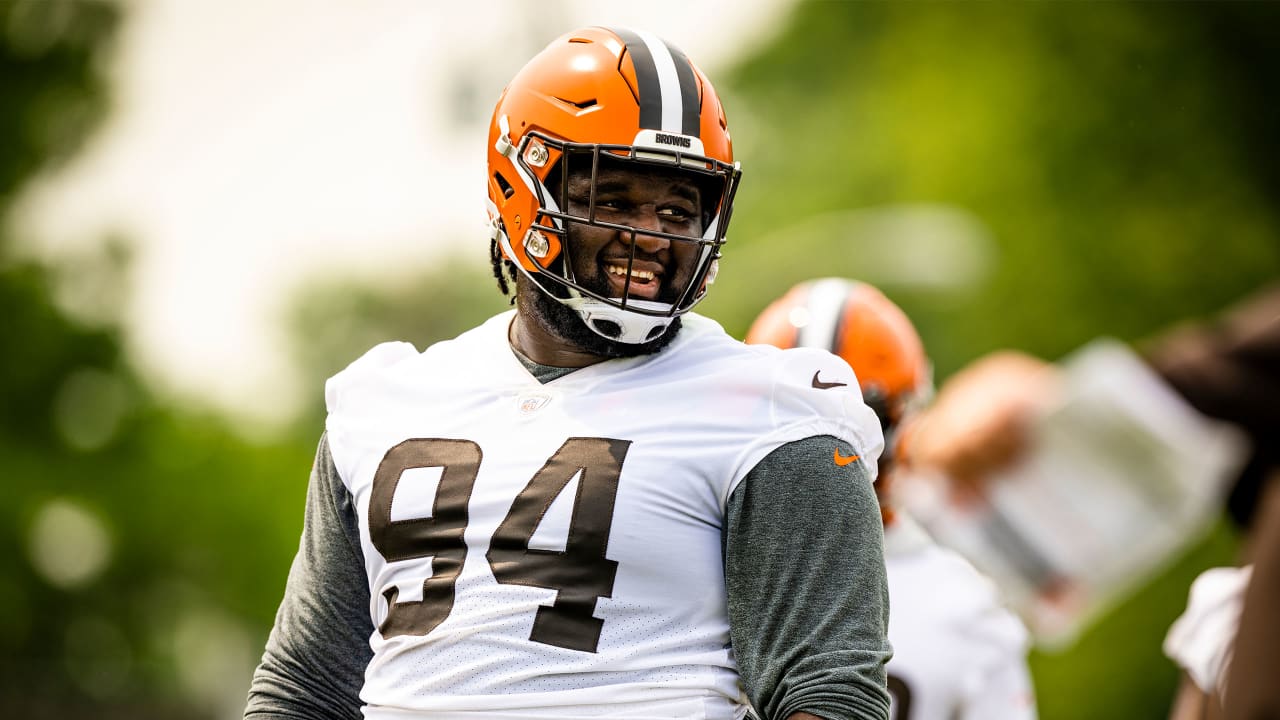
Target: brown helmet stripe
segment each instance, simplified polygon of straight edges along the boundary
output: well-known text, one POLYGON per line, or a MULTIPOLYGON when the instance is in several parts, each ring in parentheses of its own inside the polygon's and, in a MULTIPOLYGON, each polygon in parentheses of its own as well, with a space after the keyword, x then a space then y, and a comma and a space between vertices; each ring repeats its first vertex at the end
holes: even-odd
POLYGON ((700 137, 700 113, 696 75, 689 60, 684 53, 658 38, 626 29, 608 28, 623 41, 627 52, 632 58, 632 64, 635 72, 640 113, 639 124, 641 128, 700 137))
POLYGON ((682 111, 682 133, 694 137, 700 137, 700 109, 698 98, 697 82, 692 65, 682 51, 675 47, 668 44, 667 46, 671 54, 677 73, 681 95, 682 111))

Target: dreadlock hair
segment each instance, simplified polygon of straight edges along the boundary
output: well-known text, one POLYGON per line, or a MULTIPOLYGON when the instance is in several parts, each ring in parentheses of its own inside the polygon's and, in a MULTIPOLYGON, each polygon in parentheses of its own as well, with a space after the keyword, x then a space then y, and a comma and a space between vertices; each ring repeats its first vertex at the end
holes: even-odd
POLYGON ((490 256, 493 274, 497 281, 498 286, 503 295, 509 297, 510 304, 514 305, 515 297, 512 286, 516 282, 518 271, 514 263, 504 257, 497 240, 492 238, 490 246, 490 256))

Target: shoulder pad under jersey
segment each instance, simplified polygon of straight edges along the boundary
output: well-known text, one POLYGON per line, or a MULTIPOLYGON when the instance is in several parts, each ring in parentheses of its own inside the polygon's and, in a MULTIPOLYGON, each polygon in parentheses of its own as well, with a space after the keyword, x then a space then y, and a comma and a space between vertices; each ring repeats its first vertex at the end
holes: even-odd
POLYGON ((400 340, 376 345, 341 371, 326 381, 325 390, 326 405, 330 413, 339 408, 346 389, 368 377, 407 359, 418 356, 418 352, 412 344, 400 340))

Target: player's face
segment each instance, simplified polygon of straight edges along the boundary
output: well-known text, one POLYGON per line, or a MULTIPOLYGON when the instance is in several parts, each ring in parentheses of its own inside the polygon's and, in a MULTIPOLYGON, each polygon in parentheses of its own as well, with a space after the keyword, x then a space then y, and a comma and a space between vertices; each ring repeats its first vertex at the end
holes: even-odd
MULTIPOLYGON (((565 255, 573 277, 579 285, 606 297, 674 303, 679 300, 693 279, 699 252, 698 244, 644 233, 658 231, 698 240, 703 233, 701 193, 696 183, 676 169, 649 166, 605 167, 599 168, 595 191, 595 221, 635 228, 636 234, 620 229, 569 222, 565 255)), ((591 180, 589 172, 570 174, 567 183, 568 214, 586 217, 590 214, 591 180)))

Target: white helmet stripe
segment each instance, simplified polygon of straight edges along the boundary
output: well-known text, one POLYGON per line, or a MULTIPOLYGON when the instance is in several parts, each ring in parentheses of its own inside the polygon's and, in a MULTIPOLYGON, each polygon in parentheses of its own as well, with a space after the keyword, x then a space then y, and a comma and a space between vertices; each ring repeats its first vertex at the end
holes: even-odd
POLYGON ((636 78, 641 129, 684 135, 697 139, 700 135, 700 108, 697 76, 688 58, 679 50, 652 33, 618 28, 610 28, 623 42, 631 59, 636 78))
POLYGON ((661 101, 661 131, 673 133, 683 133, 683 102, 680 79, 672 52, 663 40, 649 32, 637 30, 636 33, 648 49, 657 72, 661 101))
POLYGON ((806 324, 798 329, 797 338, 797 346, 820 348, 835 352, 835 342, 840 318, 848 296, 848 284, 838 278, 826 278, 814 282, 810 288, 804 305, 808 312, 806 324))

